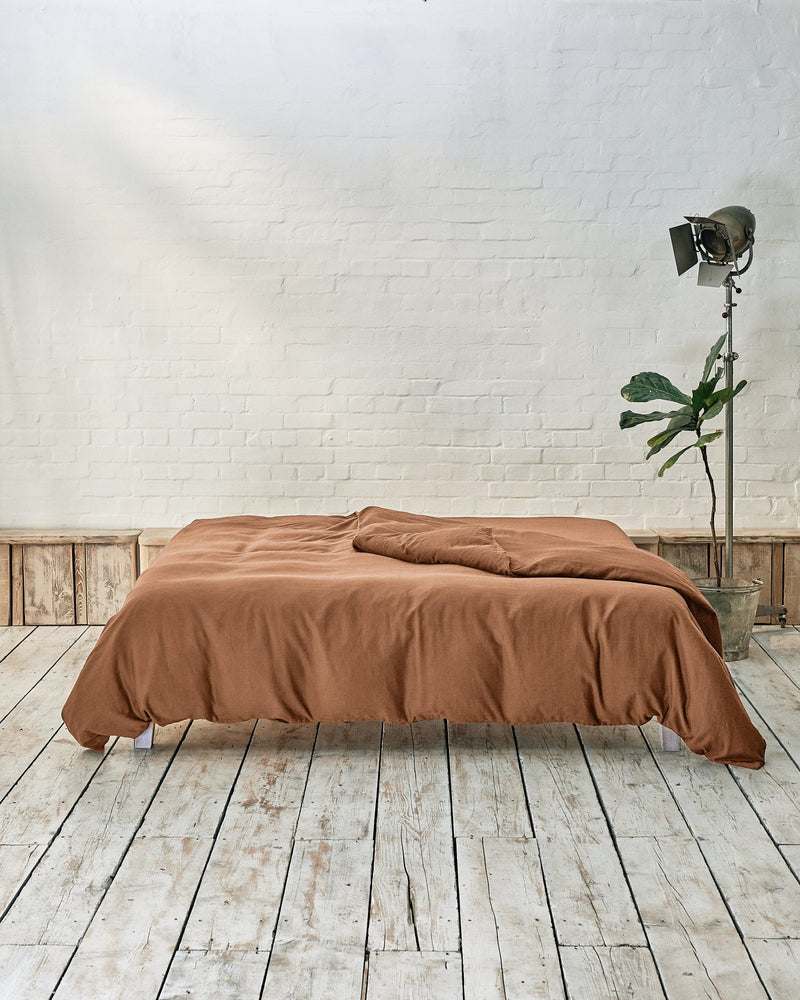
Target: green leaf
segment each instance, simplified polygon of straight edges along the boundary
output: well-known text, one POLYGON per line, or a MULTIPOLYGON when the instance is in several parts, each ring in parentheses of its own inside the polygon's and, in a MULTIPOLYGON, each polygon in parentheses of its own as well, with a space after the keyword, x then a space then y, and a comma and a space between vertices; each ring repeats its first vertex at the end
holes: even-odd
POLYGON ((663 477, 664 472, 673 466, 683 454, 691 449, 694 445, 688 445, 670 457, 658 471, 658 477, 663 477))
POLYGON ((646 457, 648 459, 671 443, 682 431, 682 429, 672 430, 668 430, 661 433, 650 439, 647 443, 650 447, 646 457))
POLYGON ((697 421, 698 426, 706 420, 714 419, 721 411, 724 404, 722 401, 718 401, 704 412, 698 416, 697 421))
POLYGON ((691 408, 687 406, 676 412, 666 428, 668 430, 695 430, 697 419, 691 408))
MULTIPOLYGON (((742 390, 747 384, 747 380, 741 380, 736 387, 730 389, 726 387, 711 394, 707 402, 710 407, 720 403, 725 404, 742 390)), ((706 415, 703 419, 709 419, 706 415)))
MULTIPOLYGON (((742 391, 747 384, 747 380, 741 380, 733 390, 730 395, 731 399, 742 391)), ((724 392, 730 391, 726 389, 720 391, 724 392)))
POLYGON ((710 381, 701 381, 697 387, 692 391, 692 409, 695 414, 701 413, 703 409, 707 408, 710 404, 715 394, 714 391, 716 380, 710 381))
POLYGON ((621 396, 631 402, 647 402, 659 399, 675 402, 685 405, 691 405, 691 399, 664 376, 653 372, 643 372, 633 376, 628 384, 621 389, 621 396))
POLYGON ((624 411, 620 416, 620 429, 627 429, 638 425, 642 423, 647 422, 664 419, 674 419, 680 414, 686 412, 686 407, 679 410, 667 412, 658 411, 654 411, 647 413, 637 413, 633 411, 624 411))
POLYGON ((668 459, 658 471, 658 477, 662 477, 664 473, 676 463, 680 457, 692 448, 701 448, 715 440, 721 436, 723 432, 721 429, 708 434, 700 436, 695 442, 683 448, 668 459))
POLYGON ((715 343, 712 347, 706 360, 701 381, 706 381, 710 374, 712 368, 720 353, 722 346, 726 339, 727 334, 723 334, 715 343))
POLYGON ((721 429, 701 436, 693 443, 692 447, 701 448, 719 438, 724 433, 721 429))

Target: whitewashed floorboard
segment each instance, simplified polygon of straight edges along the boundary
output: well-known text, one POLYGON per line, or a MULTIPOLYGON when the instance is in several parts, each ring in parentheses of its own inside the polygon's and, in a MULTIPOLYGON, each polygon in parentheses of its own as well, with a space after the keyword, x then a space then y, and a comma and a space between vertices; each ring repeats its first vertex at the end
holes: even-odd
POLYGON ((755 641, 750 647, 750 655, 747 659, 730 663, 731 672, 738 686, 762 717, 766 718, 772 731, 796 763, 800 766, 800 726, 796 725, 800 714, 800 688, 783 668, 773 658, 777 653, 769 654, 755 641))
POLYGON ((636 837, 643 836, 687 836, 688 828, 660 772, 640 729, 632 726, 606 727, 593 727, 583 726, 578 729, 600 797, 605 815, 616 836, 636 837))
MULTIPOLYGON (((254 728, 254 723, 248 722, 226 725, 220 725, 197 720, 191 726, 181 745, 180 752, 145 815, 141 833, 149 837, 170 837, 213 836, 227 805, 227 801, 254 728)), ((123 746, 132 747, 132 741, 123 741, 123 746)))
MULTIPOLYGON (((797 1000, 800 990, 800 939, 770 939, 764 940, 752 939, 747 942, 749 950, 769 993, 770 1000, 797 1000)), ((750 1000, 745 993, 739 992, 734 1000, 750 1000)))
MULTIPOLYGON (((781 852, 792 869, 796 877, 800 878, 800 845, 785 845, 781 847, 781 852)), ((800 935, 790 935, 794 937, 800 937, 800 935)))
POLYGON ((459 838, 457 842, 465 1000, 558 1000, 564 996, 557 950, 536 843, 533 839, 459 838))
POLYGON ((361 994, 365 962, 369 893, 373 847, 372 840, 296 841, 267 974, 264 995, 271 1000, 306 1000, 313 997, 326 997, 358 1000, 361 994))
MULTIPOLYGON (((671 789, 685 816, 720 889, 724 894, 741 932, 747 937, 773 938, 800 935, 800 886, 728 768, 717 766, 693 753, 661 754, 659 764, 671 789)), ((651 729, 647 738, 655 745, 655 734, 651 729)))
POLYGON ((323 724, 319 727, 296 833, 297 839, 307 840, 328 839, 365 839, 373 836, 382 726, 378 722, 361 722, 349 724, 323 724))
POLYGON ((451 726, 445 724, 321 726, 180 724, 159 730, 153 750, 133 752, 131 740, 116 740, 104 756, 79 748, 60 725, 60 705, 96 634, 79 627, 0 630, 0 677, 12 680, 12 731, 0 757, 7 783, 0 809, 0 962, 1 1000, 76 1000, 88 996, 158 1000, 212 996, 221 1000, 494 1000, 797 1000, 799 956, 800 677, 798 630, 761 629, 747 659, 730 666, 768 743, 767 767, 757 772, 714 766, 687 751, 661 753, 651 725, 642 728, 451 726))
POLYGON ((463 1000, 460 953, 378 951, 370 953, 366 1000, 463 1000))
POLYGON ((35 626, 8 626, 0 630, 0 660, 4 659, 10 652, 33 632, 35 626))
POLYGON ((134 836, 159 782, 168 768, 186 727, 185 723, 160 729, 158 748, 148 754, 131 755, 130 741, 118 741, 103 761, 103 765, 78 801, 0 925, 0 943, 28 943, 78 946, 134 836))
POLYGON ((197 964, 199 951, 210 950, 216 953, 257 951, 269 953, 289 864, 292 842, 307 777, 316 728, 312 726, 290 726, 263 721, 258 724, 226 813, 181 941, 181 951, 192 951, 197 964))
POLYGON ((72 948, 65 946, 31 945, 0 945, 0 996, 7 1000, 43 1000, 51 995, 43 987, 43 983, 56 983, 68 964, 73 952, 72 948))
POLYGON ((186 917, 205 868, 225 806, 247 746, 252 723, 218 727, 209 723, 194 723, 184 741, 181 750, 165 778, 79 946, 55 995, 56 1000, 78 1000, 88 995, 104 996, 105 1000, 122 1000, 138 994, 157 996, 177 946, 186 917))
POLYGON ((558 725, 516 727, 523 773, 559 944, 564 945, 646 945, 646 940, 611 835, 574 727, 558 725))
MULTIPOLYGON (((25 698, 14 706, 0 723, 0 798, 6 795, 25 767, 32 762, 56 732, 63 727, 60 717, 61 708, 86 658, 96 642, 100 628, 66 627, 71 636, 59 639, 58 632, 50 633, 42 640, 35 663, 35 672, 43 674, 25 698), (49 669, 43 669, 49 661, 49 669)), ((36 641, 39 632, 38 628, 28 641, 36 641)), ((4 663, 16 655, 15 650, 4 663)))
POLYGON ((747 699, 742 698, 754 724, 764 736, 766 743, 765 766, 757 771, 744 768, 732 768, 731 772, 745 795, 773 839, 779 844, 800 843, 800 769, 774 736, 766 722, 749 703, 747 699))
MULTIPOLYGON (((568 947, 560 949, 569 1000, 647 1000, 664 1000, 664 994, 652 956, 648 948, 619 946, 615 947, 568 947)), ((703 994, 697 994, 698 1000, 703 994)))
POLYGON ((378 811, 376 827, 369 939, 369 951, 393 950, 404 952, 451 952, 459 949, 459 923, 444 722, 436 721, 402 725, 385 725, 382 752, 378 811))
POLYGON ((20 763, 23 773, 0 804, 0 914, 6 909, 14 896, 46 850, 79 798, 84 793, 105 760, 101 755, 82 749, 62 728, 57 736, 50 740, 31 765, 27 766, 27 751, 23 751, 20 763))
MULTIPOLYGON (((14 642, 14 647, 0 662, 0 718, 4 717, 37 683, 86 630, 86 626, 38 626, 22 643, 14 642)), ((14 639, 18 635, 15 628, 14 639)))
POLYGON ((157 997, 173 955, 187 910, 199 881, 213 841, 208 837, 142 837, 134 841, 90 925, 55 994, 56 1000, 83 1000, 88 996, 102 997, 106 1000, 127 1000, 134 996, 157 997))
MULTIPOLYGON (((800 687, 800 629, 796 626, 783 629, 775 627, 756 629, 755 634, 756 643, 767 652, 779 664, 784 672, 800 687)), ((751 656, 753 651, 751 646, 751 656)))
POLYGON ((698 846, 692 838, 675 836, 659 838, 621 838, 618 843, 624 865, 642 916, 653 953, 670 1000, 693 1000, 698 997, 720 1000, 767 1000, 746 949, 720 896, 698 846))
POLYGON ((454 836, 530 837, 532 833, 518 761, 512 727, 496 724, 450 724, 448 728, 454 836))
POLYGON ((260 1000, 268 956, 268 952, 263 953, 230 949, 206 949, 198 951, 179 950, 173 961, 158 1000, 185 1000, 190 997, 199 1000, 260 1000))

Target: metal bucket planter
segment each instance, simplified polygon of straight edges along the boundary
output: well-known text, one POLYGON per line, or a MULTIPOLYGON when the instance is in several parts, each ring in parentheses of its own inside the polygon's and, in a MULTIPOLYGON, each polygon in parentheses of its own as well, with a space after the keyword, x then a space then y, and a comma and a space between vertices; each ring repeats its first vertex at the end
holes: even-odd
POLYGON ((706 578, 693 581, 712 606, 717 614, 722 634, 724 654, 725 660, 739 660, 747 657, 763 581, 730 578, 721 580, 721 587, 717 587, 716 580, 706 578))

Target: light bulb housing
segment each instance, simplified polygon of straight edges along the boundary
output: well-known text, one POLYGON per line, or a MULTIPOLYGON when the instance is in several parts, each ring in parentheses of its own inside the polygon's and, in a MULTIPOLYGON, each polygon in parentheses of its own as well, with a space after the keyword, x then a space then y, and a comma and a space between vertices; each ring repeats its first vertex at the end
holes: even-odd
POLYGON ((743 273, 751 265, 756 222, 753 213, 743 206, 727 206, 706 216, 686 216, 687 223, 670 229, 670 233, 677 270, 680 275, 692 268, 701 260, 697 284, 715 287, 722 285, 730 272, 743 273), (749 252, 748 260, 741 268, 738 264, 739 258, 749 252))

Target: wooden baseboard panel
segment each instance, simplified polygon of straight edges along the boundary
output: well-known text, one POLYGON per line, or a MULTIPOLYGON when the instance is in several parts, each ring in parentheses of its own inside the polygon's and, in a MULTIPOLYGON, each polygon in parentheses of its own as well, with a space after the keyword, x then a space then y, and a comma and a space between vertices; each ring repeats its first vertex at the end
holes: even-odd
POLYGON ((138 531, 88 531, 64 529, 32 530, 0 529, 0 624, 27 625, 103 624, 118 611, 138 576, 138 531))

